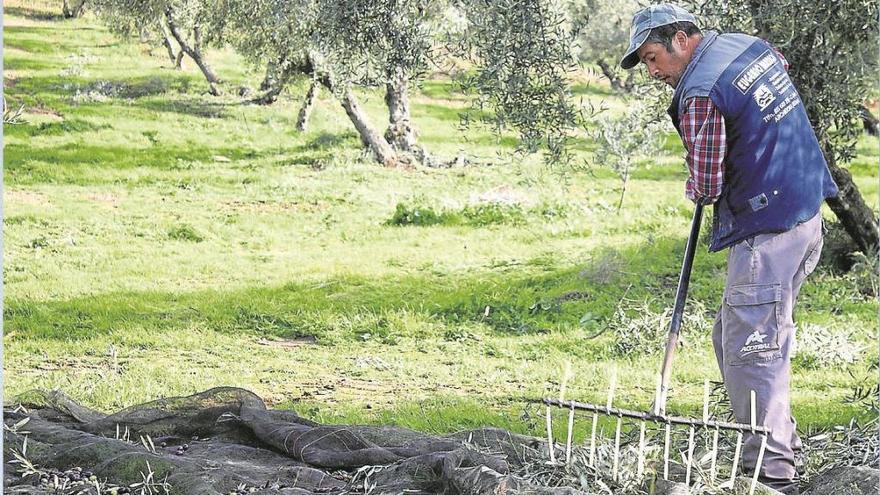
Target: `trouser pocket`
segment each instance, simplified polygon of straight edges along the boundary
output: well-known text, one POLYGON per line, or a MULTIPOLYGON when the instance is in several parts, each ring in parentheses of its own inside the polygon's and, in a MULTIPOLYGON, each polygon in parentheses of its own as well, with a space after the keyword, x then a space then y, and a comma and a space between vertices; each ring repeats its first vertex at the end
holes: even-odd
POLYGON ((722 311, 723 327, 722 337, 724 352, 724 360, 727 365, 736 366, 771 360, 781 357, 779 341, 779 333, 781 290, 781 284, 748 284, 730 286, 722 311))

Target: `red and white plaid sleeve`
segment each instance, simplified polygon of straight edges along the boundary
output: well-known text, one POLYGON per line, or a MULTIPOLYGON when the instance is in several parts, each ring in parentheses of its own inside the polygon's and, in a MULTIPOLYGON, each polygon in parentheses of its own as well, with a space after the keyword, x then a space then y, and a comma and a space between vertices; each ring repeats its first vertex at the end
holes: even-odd
POLYGON ((694 97, 688 100, 685 111, 680 115, 680 128, 687 154, 686 160, 690 174, 686 184, 686 196, 694 202, 702 200, 704 205, 714 203, 720 195, 723 187, 724 163, 726 152, 726 130, 722 115, 708 97, 694 97))

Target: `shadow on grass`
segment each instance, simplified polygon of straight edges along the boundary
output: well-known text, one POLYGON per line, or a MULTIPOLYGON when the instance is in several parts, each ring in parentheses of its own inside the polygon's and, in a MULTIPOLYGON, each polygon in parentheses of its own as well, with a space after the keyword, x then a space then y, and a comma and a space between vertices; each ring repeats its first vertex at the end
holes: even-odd
MULTIPOLYGON (((42 21, 60 21, 65 19, 60 12, 52 12, 44 10, 39 10, 35 8, 21 7, 4 6, 3 11, 5 16, 6 15, 21 17, 31 20, 42 21)), ((4 30, 7 31, 11 29, 21 29, 15 26, 15 28, 5 27, 4 30)))
MULTIPOLYGON (((69 143, 52 147, 36 147, 24 143, 7 145, 4 150, 4 174, 8 183, 17 185, 42 183, 65 184, 89 184, 100 183, 99 174, 83 174, 83 167, 117 172, 121 170, 140 168, 155 170, 176 170, 193 162, 212 162, 215 156, 221 155, 231 160, 250 159, 261 156, 251 150, 240 148, 220 148, 201 146, 191 143, 179 146, 170 146, 158 144, 142 148, 122 146, 90 145, 86 143, 69 143)), ((119 174, 109 174, 108 181, 115 181, 119 174)))
MULTIPOLYGON (((683 239, 667 239, 617 252, 614 269, 609 272, 607 256, 599 256, 585 266, 558 266, 545 257, 520 265, 499 266, 477 275, 459 276, 432 274, 384 279, 351 276, 333 279, 321 284, 292 283, 274 288, 253 287, 232 291, 214 290, 190 293, 160 292, 127 292, 100 294, 64 301, 42 302, 22 300, 9 293, 5 310, 7 328, 26 338, 80 340, 128 328, 149 333, 196 326, 222 332, 289 337, 309 335, 328 345, 340 340, 357 340, 367 332, 375 338, 410 338, 414 335, 394 335, 408 326, 393 322, 402 313, 424 321, 442 321, 452 328, 482 328, 508 336, 548 333, 560 328, 578 327, 586 312, 597 322, 612 315, 621 296, 630 288, 629 298, 668 293, 671 301, 679 261, 676 253, 683 239)), ((692 285, 717 284, 709 275, 698 276, 692 285)))

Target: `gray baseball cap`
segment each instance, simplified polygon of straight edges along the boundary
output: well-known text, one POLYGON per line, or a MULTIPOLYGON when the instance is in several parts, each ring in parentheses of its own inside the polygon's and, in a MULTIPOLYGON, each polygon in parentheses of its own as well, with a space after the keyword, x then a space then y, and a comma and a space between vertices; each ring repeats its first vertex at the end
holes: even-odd
POLYGON ((696 25, 696 18, 690 13, 676 5, 666 3, 647 7, 634 15, 630 32, 630 45, 620 64, 623 69, 630 69, 638 65, 639 61, 637 51, 646 40, 652 29, 661 26, 678 22, 690 22, 696 25))

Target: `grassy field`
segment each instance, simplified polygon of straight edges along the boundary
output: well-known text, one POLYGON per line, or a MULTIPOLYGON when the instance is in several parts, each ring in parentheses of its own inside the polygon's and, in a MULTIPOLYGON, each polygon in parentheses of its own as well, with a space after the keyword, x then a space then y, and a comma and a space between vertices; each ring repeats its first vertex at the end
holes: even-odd
MULTIPOLYGON (((621 212, 616 210, 619 182, 611 171, 573 172, 512 154, 514 141, 477 129, 461 134, 458 114, 468 103, 438 74, 411 95, 420 143, 443 161, 465 155, 470 165, 443 169, 384 169, 366 157, 339 104, 322 94, 306 133, 293 129, 304 82, 271 107, 242 104, 233 88, 258 85, 261 74, 230 51, 212 51, 209 58, 225 81, 229 96, 214 98, 191 62, 181 72, 171 69, 164 51, 114 37, 93 18, 63 20, 34 3, 7 2, 4 20, 4 86, 10 106, 25 105, 25 124, 4 126, 5 395, 7 399, 32 388, 58 388, 93 408, 109 411, 163 396, 189 394, 222 384, 252 389, 274 407, 292 408, 317 421, 399 424, 437 433, 486 424, 537 434, 542 427, 540 410, 527 400, 557 394, 565 361, 573 367, 568 397, 603 403, 611 369, 619 370, 617 405, 647 409, 661 355, 621 349, 621 342, 638 343, 627 322, 650 319, 671 305, 692 207, 683 197, 682 149, 671 136, 661 155, 642 159, 621 212), (438 213, 437 225, 397 225, 418 210, 421 218, 438 213)), ((875 383, 877 302, 864 294, 865 277, 836 273, 824 263, 804 288, 797 316, 799 327, 817 325, 848 334, 852 345, 863 347, 855 364, 826 367, 807 357, 794 361, 794 409, 802 427, 821 427, 867 416, 865 406, 844 401, 855 386, 875 383)), ((725 253, 709 254, 702 245, 695 264, 686 340, 675 364, 670 411, 698 414, 704 379, 719 380, 708 334, 724 281, 725 253)), ((851 169, 870 204, 878 204, 877 143, 865 137, 851 169)), ((361 94, 375 124, 385 123, 381 93, 361 94)), ((582 90, 589 99, 623 105, 600 81, 582 90)), ((593 144, 585 142, 578 160, 589 161, 593 144)))

